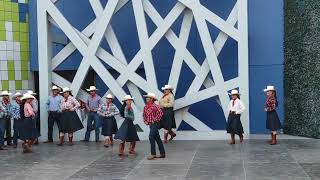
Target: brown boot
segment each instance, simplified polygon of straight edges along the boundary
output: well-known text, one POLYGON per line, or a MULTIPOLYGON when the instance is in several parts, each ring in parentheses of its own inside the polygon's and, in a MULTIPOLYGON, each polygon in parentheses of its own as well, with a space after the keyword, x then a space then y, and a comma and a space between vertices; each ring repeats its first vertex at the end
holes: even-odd
POLYGON ((129 154, 135 155, 136 154, 135 150, 136 142, 131 142, 130 145, 129 150, 129 154))
POLYGON ((241 144, 243 141, 243 134, 241 134, 239 135, 240 141, 241 144))
POLYGON ((231 140, 229 144, 231 145, 235 144, 235 135, 233 134, 231 134, 231 140))
POLYGON ((272 140, 270 144, 271 145, 275 145, 276 143, 276 134, 272 134, 272 140))
POLYGON ((109 141, 109 145, 112 146, 113 146, 113 136, 111 134, 109 141))
POLYGON ((69 136, 69 145, 72 146, 73 144, 73 136, 69 136))
POLYGON ((167 144, 168 142, 168 133, 164 133, 164 143, 167 144))
POLYGON ((110 139, 106 139, 104 145, 104 147, 108 148, 110 143, 110 139))
POLYGON ((171 136, 169 140, 170 141, 172 141, 176 136, 176 134, 172 131, 170 131, 170 136, 171 136))
POLYGON ((121 157, 125 155, 124 154, 125 142, 121 143, 119 145, 119 154, 117 154, 121 157))
POLYGON ((64 136, 60 136, 59 140, 59 144, 56 145, 60 146, 63 146, 64 142, 64 136))

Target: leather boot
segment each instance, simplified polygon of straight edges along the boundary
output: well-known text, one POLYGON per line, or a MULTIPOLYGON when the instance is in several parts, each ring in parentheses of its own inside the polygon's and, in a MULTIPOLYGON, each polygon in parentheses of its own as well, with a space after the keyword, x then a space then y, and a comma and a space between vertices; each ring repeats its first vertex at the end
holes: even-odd
POLYGON ((275 145, 276 143, 276 134, 272 134, 272 140, 270 144, 271 145, 275 145))
POLYGON ((109 141, 109 145, 112 146, 113 146, 113 136, 111 134, 109 141))
POLYGON ((60 146, 63 146, 64 142, 64 136, 60 136, 59 140, 59 144, 56 145, 60 146))
POLYGON ((121 156, 124 156, 124 154, 125 142, 121 143, 119 145, 119 154, 117 155, 121 156))
POLYGON ((168 133, 164 133, 164 143, 167 144, 168 142, 168 133))
POLYGON ((170 131, 170 136, 171 136, 169 140, 170 141, 172 141, 176 136, 176 134, 172 131, 170 131))
POLYGON ((231 140, 229 144, 231 145, 235 144, 235 135, 233 134, 231 134, 231 140))
POLYGON ((135 150, 136 142, 132 142, 130 143, 129 154, 135 155, 133 154, 136 154, 135 150))
POLYGON ((69 136, 69 145, 72 146, 73 144, 73 136, 69 136))

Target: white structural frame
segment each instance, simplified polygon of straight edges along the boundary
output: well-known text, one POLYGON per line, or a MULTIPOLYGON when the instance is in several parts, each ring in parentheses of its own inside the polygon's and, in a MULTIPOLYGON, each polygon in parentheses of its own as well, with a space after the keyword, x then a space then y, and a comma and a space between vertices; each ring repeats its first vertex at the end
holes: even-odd
MULTIPOLYGON (((162 18, 149 0, 131 0, 134 12, 138 35, 141 48, 128 64, 117 37, 110 23, 112 16, 117 12, 121 13, 121 8, 129 2, 129 0, 109 0, 104 9, 99 0, 88 0, 97 18, 81 32, 70 24, 55 5, 57 0, 37 0, 39 69, 41 134, 41 140, 47 140, 47 121, 46 100, 50 94, 50 88, 53 83, 61 87, 69 87, 73 90, 73 94, 84 102, 88 94, 80 88, 90 67, 97 73, 109 88, 108 93, 112 93, 120 100, 126 95, 122 87, 126 84, 131 94, 136 98, 134 109, 137 117, 135 121, 143 130, 139 135, 141 139, 148 139, 148 127, 143 124, 141 111, 144 105, 143 96, 139 93, 139 88, 146 92, 153 92, 160 98, 162 94, 157 83, 151 51, 164 36, 176 50, 168 83, 174 87, 177 87, 182 65, 184 61, 196 75, 185 96, 176 100, 175 107, 177 126, 184 120, 198 131, 179 131, 177 139, 227 139, 227 133, 222 130, 213 130, 187 111, 190 105, 206 99, 214 97, 221 106, 227 119, 228 113, 227 109, 229 101, 228 91, 235 88, 240 88, 241 98, 247 108, 241 117, 246 136, 249 136, 249 101, 248 50, 248 33, 247 0, 237 0, 226 21, 200 4, 200 0, 179 0, 166 17, 162 18), (238 42, 238 77, 227 81, 223 78, 217 58, 229 37, 238 42), (84 56, 72 83, 59 75, 53 72, 66 58, 72 54, 76 49, 84 56), (206 57, 201 65, 186 48, 193 19, 195 20, 206 57), (50 29, 51 25, 59 27, 71 41, 56 55, 52 57, 52 45, 50 29), (170 29, 172 25, 183 12, 183 19, 179 37, 170 29), (206 21, 217 27, 220 31, 219 36, 212 42, 206 21), (149 38, 145 17, 145 12, 151 19, 157 27, 149 38), (99 59, 121 74, 115 80, 99 59), (143 62, 146 74, 146 80, 134 72, 143 62), (99 46, 104 37, 107 41, 113 54, 111 54, 99 46), (199 91, 203 84, 207 89, 199 91), (211 71, 212 77, 207 77, 211 71)), ((84 136, 85 128, 76 134, 76 140, 84 136)), ((117 116, 118 126, 123 121, 117 116)))

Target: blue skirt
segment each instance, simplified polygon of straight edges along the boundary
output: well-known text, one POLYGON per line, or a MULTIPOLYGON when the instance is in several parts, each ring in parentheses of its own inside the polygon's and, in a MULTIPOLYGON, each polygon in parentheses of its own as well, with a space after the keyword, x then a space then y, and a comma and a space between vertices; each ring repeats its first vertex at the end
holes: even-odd
POLYGON ((272 111, 268 111, 267 113, 266 128, 272 131, 274 131, 278 130, 282 128, 280 120, 276 111, 274 110, 272 111))
POLYGON ((32 117, 28 117, 24 119, 23 119, 19 125, 18 126, 19 135, 19 139, 24 140, 30 140, 38 138, 40 135, 36 127, 34 119, 30 118, 32 117))
POLYGON ((228 117, 228 119, 226 127, 227 133, 241 135, 244 133, 242 124, 240 120, 240 115, 238 114, 232 114, 230 113, 228 117))
POLYGON ((116 120, 114 116, 110 117, 102 117, 101 115, 102 125, 102 130, 101 134, 105 136, 112 136, 112 135, 117 133, 118 129, 116 120))
POLYGON ((84 128, 84 127, 81 122, 81 121, 78 116, 76 112, 74 111, 64 111, 61 116, 60 123, 60 132, 65 133, 71 133, 75 132, 84 128))
POLYGON ((139 138, 135 127, 132 120, 130 119, 125 119, 115 136, 114 138, 117 139, 127 142, 132 142, 139 141, 139 138))
POLYGON ((170 108, 162 108, 163 115, 161 120, 160 123, 160 128, 163 128, 167 130, 171 130, 172 128, 176 128, 176 124, 175 120, 174 111, 172 107, 170 108))

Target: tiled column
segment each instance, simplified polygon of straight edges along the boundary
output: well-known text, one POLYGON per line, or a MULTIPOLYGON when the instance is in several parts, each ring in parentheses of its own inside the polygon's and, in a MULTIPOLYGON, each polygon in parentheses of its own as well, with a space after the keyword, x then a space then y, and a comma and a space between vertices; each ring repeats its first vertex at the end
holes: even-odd
POLYGON ((0 73, 0 78, 1 82, 0 86, 0 90, 8 90, 12 92, 19 91, 24 91, 30 89, 30 84, 31 78, 30 80, 29 63, 30 60, 29 55, 29 38, 28 15, 28 0, 0 0, 0 73))

